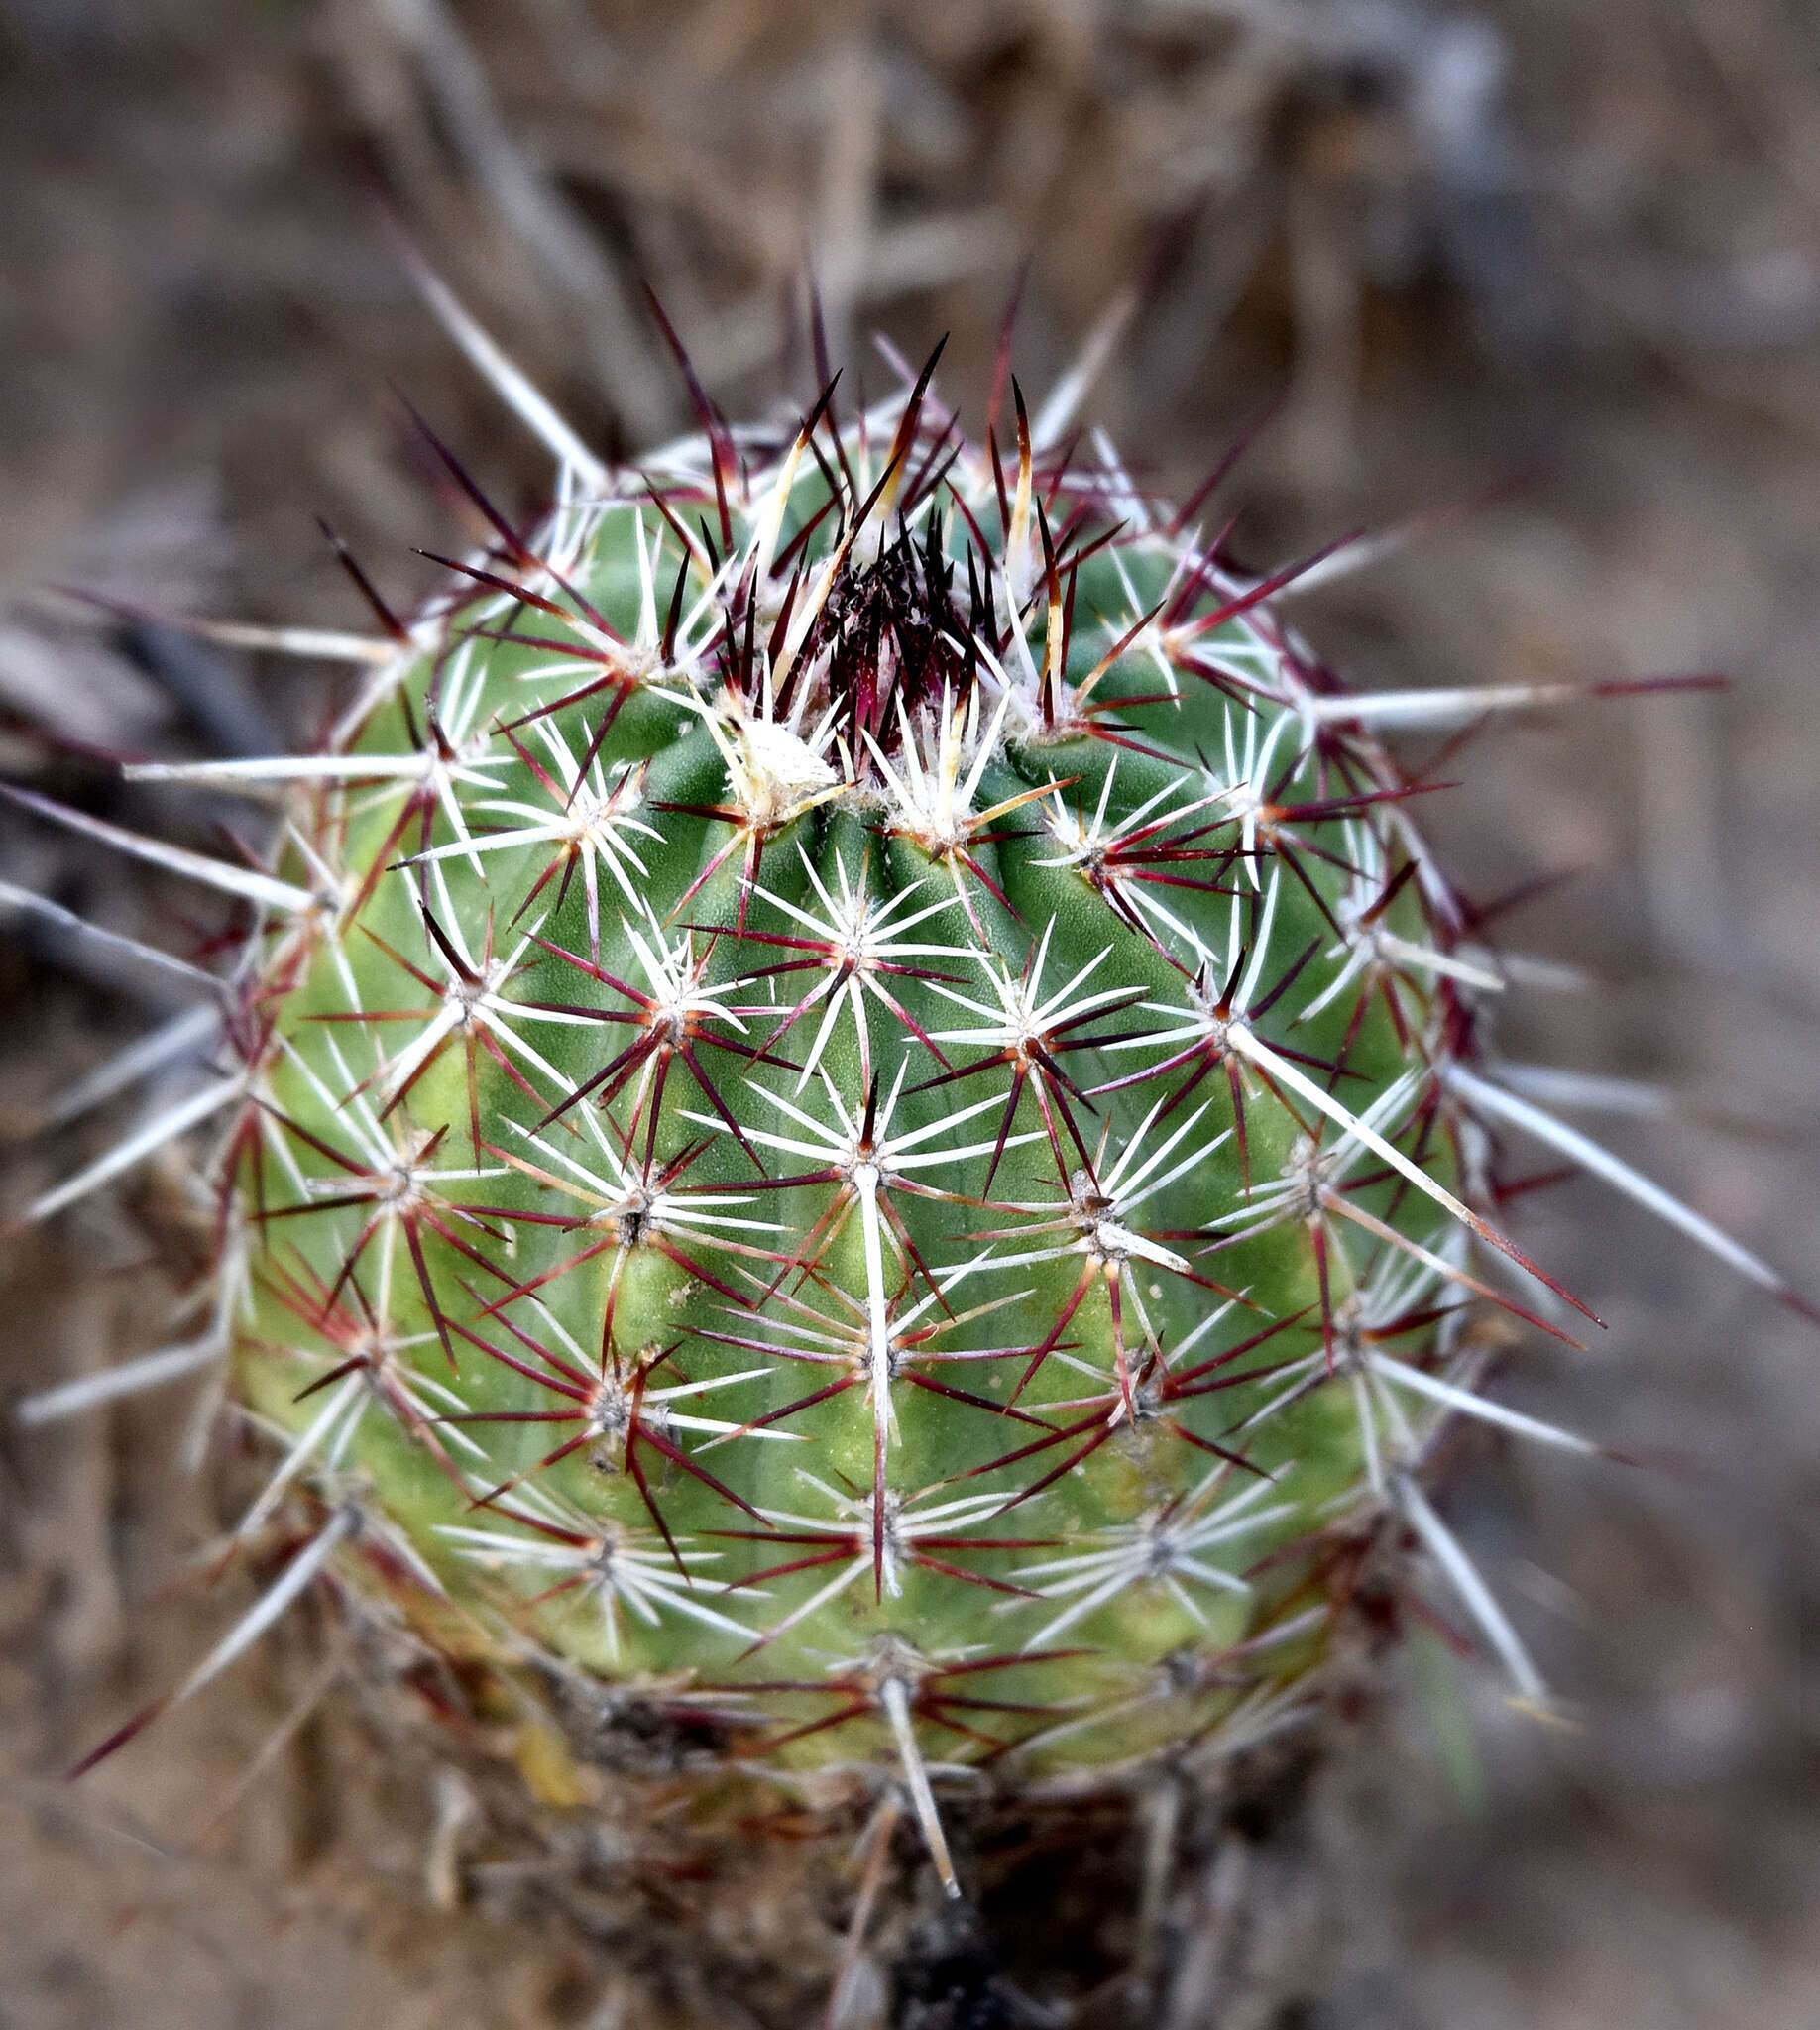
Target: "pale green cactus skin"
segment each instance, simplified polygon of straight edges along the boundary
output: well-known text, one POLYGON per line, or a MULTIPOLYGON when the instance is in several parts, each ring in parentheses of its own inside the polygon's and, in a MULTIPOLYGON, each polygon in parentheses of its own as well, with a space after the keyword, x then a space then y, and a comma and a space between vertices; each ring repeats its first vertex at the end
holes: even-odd
POLYGON ((1476 1217, 1451 1194, 1483 1155, 1446 1081, 1471 1045, 1473 1000, 1499 983, 1412 824, 1407 784, 1271 607, 1117 471, 966 445, 917 392, 864 418, 690 442, 473 561, 381 671, 295 793, 277 874, 315 899, 270 921, 242 1013, 254 1082, 234 1169, 237 1394, 285 1448, 280 1485, 313 1485, 403 1594, 605 1681, 709 1690, 750 1719, 745 1748, 793 1764, 870 1756, 1092 1766, 1276 1709, 1322 1655, 1355 1550, 1392 1515, 1462 1383, 1453 1333, 1476 1217))

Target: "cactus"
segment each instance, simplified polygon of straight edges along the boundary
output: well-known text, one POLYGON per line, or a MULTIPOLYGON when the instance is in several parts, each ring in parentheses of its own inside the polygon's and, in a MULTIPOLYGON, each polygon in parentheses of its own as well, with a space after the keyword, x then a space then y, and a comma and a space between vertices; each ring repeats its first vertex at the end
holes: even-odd
POLYGON ((271 1439, 273 1470, 235 1534, 249 1544, 284 1507, 310 1527, 254 1608, 177 1691, 199 1691, 323 1572, 445 1657, 559 1709, 562 1691, 633 1696, 691 1738, 703 1794, 735 1770, 789 1797, 832 1797, 818 1770, 904 1797, 946 1892, 962 1887, 946 1827, 971 1785, 1093 1781, 1185 1745, 1224 1754, 1313 1696, 1367 1556, 1395 1544, 1426 1554, 1528 1700, 1546 1697, 1522 1643, 1422 1492, 1435 1434, 1458 1414, 1580 1451, 1593 1446, 1482 1395, 1484 1304, 1565 1338, 1581 1312, 1492 1225, 1496 1142, 1513 1129, 1607 1177, 1772 1290, 1775 1273, 1528 1098, 1488 1052, 1484 1020, 1508 973, 1417 829, 1422 793, 1379 737, 1566 696, 1551 691, 1349 693, 1295 635, 1278 597, 1356 552, 1250 578, 1100 450, 1064 444, 1067 399, 969 442, 934 393, 932 366, 881 406, 846 413, 834 385, 803 418, 735 432, 703 401, 701 433, 628 472, 604 469, 514 374, 500 387, 560 458, 556 506, 520 531, 441 453, 494 535, 407 624, 373 598, 379 637, 275 636, 275 644, 361 662, 360 694, 316 754, 134 771, 284 799, 267 862, 230 867, 14 792, 39 810, 226 892, 244 910, 211 1080, 34 1208, 49 1213, 179 1136, 215 1133, 196 1175, 222 1232, 213 1325, 200 1339, 28 1404, 39 1419, 226 1359, 233 1402, 271 1439))

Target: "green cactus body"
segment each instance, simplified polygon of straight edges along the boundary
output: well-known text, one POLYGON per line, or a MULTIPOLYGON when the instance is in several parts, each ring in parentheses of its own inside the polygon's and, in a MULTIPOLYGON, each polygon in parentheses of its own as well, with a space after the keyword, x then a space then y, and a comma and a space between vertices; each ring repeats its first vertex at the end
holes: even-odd
POLYGON ((825 406, 795 434, 703 437, 465 566, 302 777, 276 875, 315 899, 273 917, 242 1012, 257 1098, 237 1145, 238 1395, 284 1441, 283 1485, 311 1484, 420 1610, 611 1683, 711 1689, 745 1718, 744 1751, 776 1761, 973 1762, 1014 1745, 1032 1768, 1105 1764, 1282 1699, 1323 1651, 1346 1532, 1370 1533, 1455 1398, 1448 1325, 1468 1275, 1459 1123, 1445 1080, 1487 973, 1409 821, 1408 787, 1249 584, 1149 508, 1119 470, 1023 452, 1003 466, 933 417, 922 391, 841 429, 825 406))

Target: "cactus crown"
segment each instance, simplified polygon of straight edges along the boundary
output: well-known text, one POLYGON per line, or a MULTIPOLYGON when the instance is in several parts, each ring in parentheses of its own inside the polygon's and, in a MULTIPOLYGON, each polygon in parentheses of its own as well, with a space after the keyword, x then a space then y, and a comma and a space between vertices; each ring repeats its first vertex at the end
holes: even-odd
POLYGON ((214 1352, 231 1341, 237 1399, 283 1455, 240 1535, 307 1489, 321 1526, 185 1691, 203 1683, 329 1563, 451 1654, 626 1687, 689 1713, 779 1779, 832 1761, 900 1771, 944 1880, 954 1886, 929 1767, 1000 1762, 1069 1773, 1192 1740, 1227 1746, 1298 1699, 1386 1525, 1426 1545, 1527 1695, 1542 1690, 1524 1649, 1417 1484, 1435 1430, 1456 1411, 1580 1447, 1473 1392, 1483 1359, 1462 1310, 1480 1297, 1559 1333, 1519 1299, 1536 1271, 1488 1224, 1490 1124, 1517 1124, 1640 1191, 1653 1191, 1485 1073, 1474 1023, 1505 975, 1427 852, 1377 726, 1472 715, 1457 694, 1349 695, 1279 616, 1290 571, 1253 579, 1136 485, 1103 443, 1085 457, 1053 420, 969 443, 932 391, 933 363, 892 400, 842 420, 833 386, 801 422, 735 433, 704 403, 704 430, 631 475, 602 470, 539 408, 565 463, 557 505, 521 534, 448 462, 494 533, 409 627, 388 615, 361 697, 317 755, 140 771, 288 794, 278 847, 257 873, 111 836, 244 897, 260 912, 223 1020, 233 1064, 172 1116, 40 1204, 47 1211, 213 1113, 232 1122, 210 1175, 227 1227, 214 1352))

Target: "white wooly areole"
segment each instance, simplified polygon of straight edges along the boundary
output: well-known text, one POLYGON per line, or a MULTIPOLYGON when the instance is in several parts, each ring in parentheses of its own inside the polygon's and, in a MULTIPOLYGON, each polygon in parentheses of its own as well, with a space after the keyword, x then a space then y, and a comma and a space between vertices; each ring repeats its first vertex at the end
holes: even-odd
POLYGON ((604 467, 436 281, 424 287, 461 346, 559 462, 555 507, 521 533, 430 439, 493 531, 418 617, 369 637, 203 621, 212 639, 361 667, 362 687, 319 754, 134 766, 133 777, 280 800, 266 862, 230 865, 10 788, 26 811, 217 894, 238 938, 220 971, 98 929, 10 886, 0 900, 195 991, 197 1002, 67 1096, 59 1121, 156 1078, 160 1104, 27 1214, 46 1219, 180 1142, 222 1237, 202 1333, 27 1399, 18 1415, 39 1425, 212 1369, 276 1454, 231 1549, 297 1512, 305 1544, 168 1702, 200 1692, 324 1573, 522 1702, 576 1678, 724 1731, 713 1761, 809 1799, 817 1772, 858 1769, 891 1813, 900 1790, 947 1895, 964 1883, 942 1797, 1044 1778, 1122 1782, 1193 1741, 1200 1757, 1312 1710, 1359 1561, 1396 1547, 1443 1585, 1531 1705, 1547 1696, 1517 1631, 1436 1511, 1424 1479, 1437 1434, 1458 1415, 1547 1446, 1596 1447, 1483 1393, 1487 1351, 1463 1310, 1482 1298, 1560 1337, 1579 1311, 1491 1220, 1501 1134, 1536 1139, 1791 1303, 1776 1272, 1543 1105, 1596 1091, 1497 1061, 1482 1016, 1525 967, 1478 937, 1412 820, 1418 791, 1379 738, 1649 684, 1346 693, 1301 647, 1283 602, 1378 552, 1361 540, 1248 579, 1137 484, 1104 442, 1084 461, 1063 442, 1089 371, 969 442, 922 375, 845 418, 832 384, 801 419, 734 432, 715 411, 633 474, 604 467))

